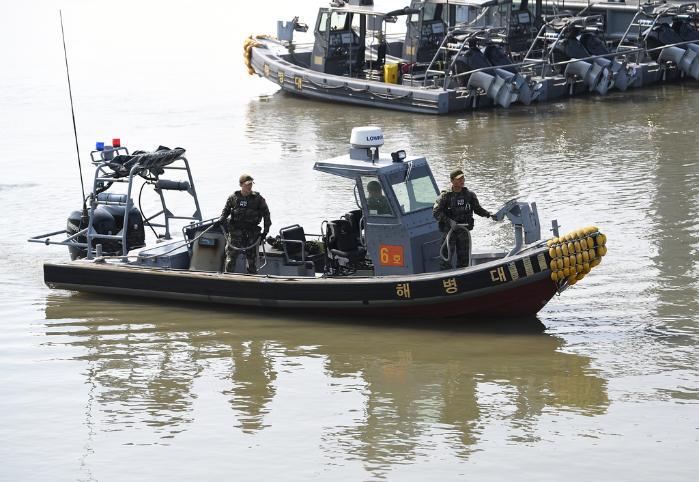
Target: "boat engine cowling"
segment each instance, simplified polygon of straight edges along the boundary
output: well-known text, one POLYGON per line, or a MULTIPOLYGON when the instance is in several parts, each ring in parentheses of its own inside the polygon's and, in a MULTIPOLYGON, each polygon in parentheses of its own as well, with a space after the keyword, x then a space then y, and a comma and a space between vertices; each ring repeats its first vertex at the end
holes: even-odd
MULTIPOLYGON (((478 47, 474 46, 466 50, 455 59, 454 64, 454 73, 458 75, 465 72, 492 67, 492 65, 478 47)), ((459 77, 459 85, 463 86, 467 86, 469 81, 473 74, 462 76, 459 77)))
MULTIPOLYGON (((113 235, 122 235, 124 227, 124 210, 123 206, 105 205, 99 205, 92 211, 92 234, 113 235)), ((145 246, 145 232, 143 218, 138 208, 132 206, 126 224, 126 251, 145 246)), ((82 211, 74 211, 68 216, 66 231, 67 235, 71 236, 88 227, 88 221, 83 215, 82 211)), ((93 248, 98 244, 102 244, 102 252, 107 255, 119 255, 123 253, 122 240, 102 239, 93 239, 93 248)), ((78 259, 87 257, 87 248, 76 246, 69 246, 71 259, 78 259)), ((87 243, 87 237, 83 235, 74 239, 78 243, 87 243)))
POLYGON ((665 23, 658 23, 649 31, 647 30, 643 33, 646 38, 646 42, 650 57, 654 60, 658 60, 662 52, 654 49, 667 45, 675 44, 683 42, 683 40, 678 33, 669 25, 665 23))
MULTIPOLYGON (((566 64, 564 74, 567 77, 574 76, 580 78, 587 87, 590 92, 595 91, 602 95, 606 94, 611 85, 610 77, 610 73, 607 62, 589 62, 580 60, 566 64)), ((590 53, 586 49, 582 43, 575 37, 572 36, 559 42, 553 50, 554 58, 555 62, 566 61, 590 57, 590 53)))
POLYGON ((568 64, 565 70, 566 77, 573 75, 582 79, 583 83, 588 87, 589 91, 596 91, 602 95, 606 94, 610 86, 609 71, 605 66, 595 62, 591 63, 583 61, 577 61, 568 64))
MULTIPOLYGON (((490 99, 495 103, 505 108, 509 107, 511 103, 517 99, 517 95, 514 92, 514 86, 512 81, 515 74, 503 69, 491 69, 474 72, 464 78, 460 77, 460 84, 472 90, 479 89, 483 90, 490 99)), ((477 46, 473 45, 456 59, 454 66, 457 74, 474 70, 483 69, 487 69, 493 66, 484 54, 477 46)))
MULTIPOLYGON (((634 69, 628 67, 624 62, 623 64, 615 59, 610 57, 601 57, 593 60, 594 62, 608 69, 611 73, 612 79, 612 86, 624 92, 636 79, 636 73, 634 69)), ((607 46, 597 34, 590 32, 585 32, 580 37, 580 42, 587 51, 592 55, 607 55, 611 53, 607 46)))
POLYGON ((512 64, 515 63, 502 47, 495 45, 489 45, 485 48, 484 55, 493 66, 507 66, 500 69, 513 73, 514 77, 511 79, 517 96, 517 100, 528 106, 538 95, 539 91, 534 89, 530 83, 512 64))
POLYGON ((662 50, 658 58, 658 62, 670 61, 676 64, 681 71, 699 81, 699 46, 693 44, 689 44, 686 49, 679 47, 667 47, 662 50))
POLYGON ((505 108, 509 107, 511 103, 517 100, 517 95, 514 91, 514 86, 513 81, 516 74, 510 72, 502 69, 495 69, 491 74, 484 72, 474 72, 470 77, 467 86, 470 89, 481 88, 486 94, 486 95, 499 105, 505 108))

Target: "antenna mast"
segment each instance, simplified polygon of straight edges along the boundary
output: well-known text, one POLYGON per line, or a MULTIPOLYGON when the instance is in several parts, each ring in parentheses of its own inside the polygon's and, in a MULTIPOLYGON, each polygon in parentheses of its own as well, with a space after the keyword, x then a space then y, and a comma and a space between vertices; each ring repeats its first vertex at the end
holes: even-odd
POLYGON ((85 205, 86 201, 80 157, 76 124, 73 103, 71 84, 70 80, 66 47, 62 16, 62 11, 59 10, 62 37, 66 70, 69 92, 71 110, 74 133, 77 156, 82 194, 83 210, 85 210, 85 205))

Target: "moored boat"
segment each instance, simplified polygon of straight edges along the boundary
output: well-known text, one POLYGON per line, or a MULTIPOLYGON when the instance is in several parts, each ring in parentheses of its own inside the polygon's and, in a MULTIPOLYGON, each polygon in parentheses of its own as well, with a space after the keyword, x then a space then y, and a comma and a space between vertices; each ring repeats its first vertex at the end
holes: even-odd
POLYGON ((309 234, 300 224, 286 224, 275 238, 259 239, 251 246, 258 257, 258 272, 246 274, 245 247, 234 247, 239 254, 232 272, 224 272, 224 251, 230 239, 213 219, 202 219, 185 150, 162 148, 152 153, 130 153, 123 147, 107 147, 92 153, 96 171, 86 209, 69 217, 68 229, 33 237, 29 241, 68 246, 73 261, 44 264, 44 281, 52 288, 130 296, 210 302, 262 307, 401 317, 519 317, 535 315, 552 297, 584 278, 606 253, 606 237, 592 226, 558 237, 556 221, 553 225, 555 238, 543 241, 536 204, 514 200, 505 203, 494 216, 499 221, 507 220, 514 226, 515 244, 507 249, 470 252, 468 267, 441 270, 442 259, 452 259, 431 211, 439 191, 425 156, 409 156, 401 149, 384 156, 382 130, 371 127, 353 129, 349 154, 314 163, 314 169, 354 183, 356 208, 323 222, 319 234, 309 234), (135 207, 131 195, 139 182, 156 190, 164 209, 147 218, 135 207), (185 193, 192 197, 194 214, 177 215, 165 206, 166 191, 185 193), (166 241, 144 249, 144 225, 161 230, 157 238, 166 241), (171 241, 170 223, 178 219, 191 221, 183 227, 183 240, 171 241), (378 184, 384 198, 379 208, 370 193, 378 184), (185 174, 181 179, 165 178, 178 171, 185 174), (67 238, 54 242, 50 237, 66 233, 67 238), (126 192, 116 193, 109 190, 121 184, 126 192))
POLYGON ((678 79, 699 77, 698 16, 695 4, 658 4, 628 5, 622 2, 565 2, 566 11, 537 2, 502 0, 413 0, 403 9, 388 11, 375 9, 373 0, 334 0, 329 7, 320 8, 313 30, 314 40, 311 45, 293 43, 294 32, 309 29, 296 18, 289 22, 278 22, 277 38, 263 35, 245 40, 244 53, 249 73, 258 75, 278 84, 283 91, 310 98, 420 113, 444 114, 493 106, 508 107, 515 102, 525 104, 590 93, 604 95, 611 90, 624 90, 678 79), (398 34, 388 32, 387 26, 405 18, 406 31, 398 34))

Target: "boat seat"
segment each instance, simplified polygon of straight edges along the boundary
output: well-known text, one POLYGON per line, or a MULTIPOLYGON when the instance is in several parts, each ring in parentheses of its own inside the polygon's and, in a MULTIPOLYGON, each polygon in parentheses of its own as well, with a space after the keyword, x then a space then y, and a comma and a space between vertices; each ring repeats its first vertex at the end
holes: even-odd
POLYGON ((340 218, 348 220, 350 224, 351 229, 356 238, 361 242, 361 236, 362 220, 363 214, 360 208, 359 209, 348 212, 340 218))
POLYGON ((306 247, 306 240, 304 228, 297 224, 282 228, 279 232, 286 265, 298 266, 303 265, 308 267, 314 270, 314 264, 307 254, 306 247))
POLYGON ((327 239, 329 255, 342 266, 353 266, 359 261, 363 261, 366 256, 366 249, 360 245, 352 227, 350 222, 346 219, 341 219, 328 222, 328 234, 327 239))

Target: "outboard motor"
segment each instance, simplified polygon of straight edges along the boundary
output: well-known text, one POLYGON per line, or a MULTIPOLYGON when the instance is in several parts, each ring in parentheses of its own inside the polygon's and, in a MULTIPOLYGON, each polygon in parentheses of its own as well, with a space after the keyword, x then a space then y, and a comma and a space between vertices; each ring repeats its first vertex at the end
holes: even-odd
MULTIPOLYGON (((628 66, 624 63, 619 62, 613 58, 598 58, 593 61, 611 72, 612 82, 612 86, 624 92, 636 80, 637 74, 634 68, 628 66)), ((596 33, 590 32, 584 32, 580 37, 580 42, 588 53, 592 55, 606 55, 611 53, 605 44, 596 33)))
MULTIPOLYGON (((587 87, 590 92, 595 91, 602 95, 606 94, 611 85, 610 72, 607 67, 601 63, 584 61, 575 61, 567 64, 563 74, 567 77, 574 76, 580 78, 587 87)), ((555 62, 565 61, 592 56, 577 38, 577 30, 573 29, 566 38, 557 43, 553 51, 555 62)))
MULTIPOLYGON (((138 208, 132 207, 129 213, 127 222, 124 223, 124 206, 99 204, 92 213, 92 225, 94 233, 106 235, 122 235, 124 226, 127 230, 126 237, 127 251, 145 246, 145 232, 143 218, 138 208)), ((69 216, 67 221, 66 234, 71 237, 87 226, 88 219, 84 219, 82 211, 74 211, 69 216)), ((118 255, 123 252, 121 240, 101 240, 102 252, 107 255, 118 255)), ((86 248, 69 246, 70 255, 72 260, 84 258, 88 255, 86 248)), ((83 244, 87 241, 85 236, 79 236, 76 241, 83 244)))
MULTIPOLYGON (((494 69, 490 70, 475 72, 460 80, 461 85, 465 84, 468 89, 474 90, 478 88, 483 90, 495 103, 505 108, 509 107, 511 103, 517 100, 517 95, 514 91, 514 86, 513 81, 515 74, 503 69, 494 69)), ((472 45, 456 59, 454 66, 457 74, 463 72, 490 67, 493 66, 473 41, 472 45)))
MULTIPOLYGON (((671 61, 676 64, 680 71, 687 75, 699 80, 699 44, 687 44, 685 48, 678 46, 667 47, 661 50, 659 55, 655 52, 659 63, 671 61)), ((655 26, 648 36, 648 45, 663 45, 684 42, 682 41, 693 40, 693 34, 699 34, 688 25, 685 29, 678 25, 677 30, 667 24, 660 24, 655 26), (678 31, 680 31, 688 38, 684 39, 678 31)))
MULTIPOLYGON (((665 45, 674 44, 683 42, 683 40, 678 33, 667 23, 657 23, 650 31, 646 30, 643 34, 646 38, 646 42, 647 48, 651 50, 649 54, 652 59, 657 61, 662 53, 662 51, 656 50, 652 50, 665 45)), ((681 47, 673 47, 677 49, 681 47)))
MULTIPOLYGON (((514 66, 501 68, 494 71, 504 77, 502 69, 512 74, 511 82, 514 86, 518 101, 528 105, 539 96, 540 90, 535 87, 533 88, 530 83, 514 66)), ((502 66, 514 64, 513 60, 505 51, 502 47, 492 44, 486 47, 484 51, 484 55, 491 64, 495 66, 502 66)))

